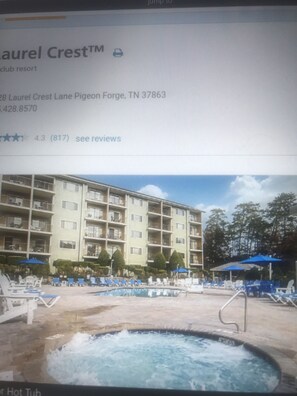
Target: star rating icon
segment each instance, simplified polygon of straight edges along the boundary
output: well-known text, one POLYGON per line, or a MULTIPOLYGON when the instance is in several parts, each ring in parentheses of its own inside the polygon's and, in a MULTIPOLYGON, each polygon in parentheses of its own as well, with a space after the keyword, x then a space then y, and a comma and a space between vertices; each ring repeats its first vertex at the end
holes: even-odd
POLYGON ((0 142, 16 142, 23 141, 24 137, 24 136, 17 133, 11 135, 7 133, 3 135, 0 135, 0 142))

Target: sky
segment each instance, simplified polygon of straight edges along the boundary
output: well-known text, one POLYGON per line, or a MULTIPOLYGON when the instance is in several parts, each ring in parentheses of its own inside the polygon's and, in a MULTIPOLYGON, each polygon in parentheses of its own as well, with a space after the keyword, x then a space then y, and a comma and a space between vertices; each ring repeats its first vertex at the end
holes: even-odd
POLYGON ((263 207, 281 193, 287 193, 292 192, 297 194, 297 176, 251 176, 247 175, 233 176, 158 176, 154 175, 150 176, 124 176, 84 175, 83 177, 89 179, 153 196, 188 205, 201 210, 205 211, 204 220, 206 221, 212 208, 221 208, 225 210, 228 218, 237 204, 247 202, 260 203, 263 207))

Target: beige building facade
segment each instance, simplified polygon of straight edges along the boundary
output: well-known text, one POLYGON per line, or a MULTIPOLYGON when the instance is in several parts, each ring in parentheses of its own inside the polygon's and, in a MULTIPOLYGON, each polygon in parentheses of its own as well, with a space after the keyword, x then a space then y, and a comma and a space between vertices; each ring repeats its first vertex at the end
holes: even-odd
POLYGON ((185 205, 77 177, 64 175, 55 176, 45 175, 1 175, 0 180, 0 255, 18 255, 46 260, 51 264, 58 259, 67 259, 75 261, 95 261, 103 247, 111 255, 119 248, 127 264, 145 266, 153 262, 155 255, 161 251, 168 260, 174 250, 182 254, 187 267, 194 268, 203 268, 202 228, 202 215, 201 211, 185 205))

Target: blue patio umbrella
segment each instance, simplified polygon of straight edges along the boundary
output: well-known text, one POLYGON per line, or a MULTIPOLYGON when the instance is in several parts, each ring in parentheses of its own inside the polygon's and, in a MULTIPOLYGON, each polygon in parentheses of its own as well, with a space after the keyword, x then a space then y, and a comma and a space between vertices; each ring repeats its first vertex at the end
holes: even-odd
POLYGON ((29 259, 25 259, 18 262, 20 264, 24 264, 28 265, 35 264, 47 264, 46 262, 39 260, 33 257, 29 259))
POLYGON ((182 268, 178 268, 174 270, 173 271, 173 272, 178 273, 188 273, 188 269, 181 267, 182 268))
POLYGON ((282 260, 277 258, 275 258, 268 256, 261 255, 257 255, 252 257, 251 257, 248 259, 241 261, 241 263, 246 264, 258 264, 263 266, 268 265, 269 265, 269 278, 271 281, 272 271, 272 263, 277 262, 282 262, 282 260))
POLYGON ((223 271, 230 271, 230 280, 232 280, 232 271, 241 271, 245 270, 244 268, 234 264, 224 268, 223 271))

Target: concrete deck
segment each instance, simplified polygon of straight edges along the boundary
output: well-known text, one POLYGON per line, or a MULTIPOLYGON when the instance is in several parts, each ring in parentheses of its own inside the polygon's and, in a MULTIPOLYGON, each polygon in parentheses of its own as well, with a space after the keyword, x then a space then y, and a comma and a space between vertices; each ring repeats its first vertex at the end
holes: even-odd
MULTIPOLYGON (((28 326, 21 318, 0 325, 0 379, 41 383, 56 383, 46 373, 46 357, 48 352, 66 343, 77 332, 87 332, 93 334, 123 329, 177 329, 204 332, 235 339, 259 348, 270 355, 280 367, 282 372, 282 380, 276 392, 297 393, 297 308, 274 303, 267 298, 248 298, 247 332, 236 333, 235 327, 231 325, 225 326, 219 321, 218 312, 221 306, 233 295, 233 291, 216 289, 205 289, 203 294, 183 294, 178 297, 163 297, 153 298, 96 296, 95 292, 104 290, 98 287, 61 287, 43 286, 43 291, 61 295, 61 299, 50 309, 40 305, 35 312, 33 324, 28 326)), ((238 322, 243 330, 243 297, 238 297, 223 313, 224 320, 238 322)))

